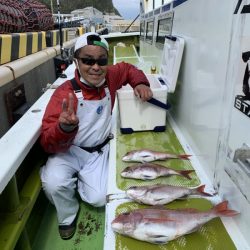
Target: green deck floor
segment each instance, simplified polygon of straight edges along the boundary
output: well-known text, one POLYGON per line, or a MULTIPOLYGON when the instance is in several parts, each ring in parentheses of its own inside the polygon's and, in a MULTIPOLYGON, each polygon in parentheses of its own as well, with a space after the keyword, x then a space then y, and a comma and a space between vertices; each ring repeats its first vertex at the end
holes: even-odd
MULTIPOLYGON (((53 205, 49 205, 44 216, 38 233, 35 239, 32 249, 37 250, 103 250, 105 222, 105 208, 95 208, 81 201, 81 209, 78 219, 77 230, 73 238, 67 241, 61 240, 58 231, 58 227, 56 215, 56 211, 53 205)), ((116 172, 116 183, 119 188, 124 190, 133 185, 152 184, 160 183, 165 184, 169 184, 181 186, 192 187, 200 185, 200 181, 195 172, 191 174, 191 180, 178 176, 173 176, 166 178, 161 178, 151 181, 145 181, 120 178, 120 171, 131 163, 121 162, 122 156, 128 151, 141 148, 147 148, 160 151, 166 151, 178 154, 183 154, 185 152, 169 122, 167 121, 166 126, 167 128, 165 132, 140 132, 124 135, 117 131, 117 139, 116 172)), ((132 239, 126 238, 118 235, 116 239, 116 250, 120 250, 155 249, 183 249, 202 250, 200 249, 220 250, 224 243, 220 241, 220 237, 226 240, 225 245, 227 249, 236 249, 219 219, 215 219, 209 223, 196 233, 183 237, 176 241, 172 242, 167 246, 157 246, 147 243, 138 242, 132 239), (206 237, 212 239, 208 241, 206 237)), ((204 199, 190 200, 174 202, 166 206, 175 208, 184 207, 192 207, 203 210, 211 207, 210 202, 204 199)), ((193 169, 191 162, 184 160, 167 160, 159 163, 177 170, 184 169, 193 169)), ((117 209, 118 213, 127 208, 127 203, 117 209)), ((142 206, 132 202, 133 206, 142 206)))
POLYGON ((117 46, 115 47, 116 55, 116 63, 123 62, 125 62, 130 63, 134 65, 138 65, 139 63, 139 59, 135 49, 134 46, 130 46, 122 47, 117 46))
MULTIPOLYGON (((128 179, 121 177, 120 172, 128 166, 135 164, 130 162, 123 162, 122 157, 128 152, 132 150, 136 150, 144 148, 162 152, 169 152, 173 154, 186 154, 175 133, 169 122, 167 120, 166 125, 166 130, 163 132, 154 132, 150 131, 144 132, 137 132, 130 134, 121 134, 119 130, 117 133, 118 134, 117 138, 116 177, 117 187, 122 190, 125 190, 132 186, 138 185, 137 186, 153 184, 164 184, 180 186, 189 187, 193 187, 198 186, 201 184, 199 179, 195 172, 190 174, 191 180, 184 177, 175 175, 168 177, 162 177, 152 180, 148 180, 146 181, 142 180, 128 179)), ((171 168, 175 170, 193 170, 194 168, 189 160, 171 159, 163 161, 156 161, 155 163, 171 168)))
POLYGON ((49 205, 42 222, 38 233, 32 248, 34 250, 102 250, 103 248, 104 233, 105 217, 105 208, 96 208, 89 205, 83 202, 80 203, 81 210, 78 218, 77 229, 75 234, 73 238, 69 240, 61 240, 58 231, 58 227, 56 215, 56 211, 53 205, 49 205))
POLYGON ((121 47, 117 46, 116 48, 115 46, 116 56, 117 58, 122 57, 137 57, 137 55, 134 47, 132 46, 121 47))

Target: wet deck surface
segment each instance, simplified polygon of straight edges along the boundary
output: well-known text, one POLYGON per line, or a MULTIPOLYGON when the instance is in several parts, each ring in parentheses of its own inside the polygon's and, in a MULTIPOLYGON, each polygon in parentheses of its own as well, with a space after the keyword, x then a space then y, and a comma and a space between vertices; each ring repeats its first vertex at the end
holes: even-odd
MULTIPOLYGON (((131 165, 136 164, 132 162, 123 162, 122 157, 128 152, 134 150, 144 149, 144 148, 156 151, 163 152, 167 152, 178 155, 184 154, 186 153, 183 148, 178 139, 169 122, 166 120, 166 130, 163 132, 156 132, 150 131, 136 132, 132 134, 121 134, 118 130, 117 135, 117 141, 116 174, 116 179, 117 185, 121 190, 125 190, 130 187, 136 185, 138 186, 152 184, 164 184, 180 186, 187 187, 194 187, 200 185, 200 181, 198 177, 195 172, 190 174, 190 179, 180 176, 173 175, 169 177, 162 177, 152 180, 146 181, 142 180, 128 179, 123 178, 120 174, 122 170, 131 165)), ((175 170, 194 170, 193 166, 189 160, 175 159, 168 159, 170 160, 158 161, 153 162, 175 170)))
MULTIPOLYGON (((58 227, 55 207, 50 204, 47 209, 44 216, 38 233, 35 239, 32 249, 37 250, 102 250, 104 246, 105 214, 105 208, 95 208, 81 201, 81 208, 78 220, 76 233, 72 239, 66 241, 61 239, 58 232, 58 227)), ((206 249, 215 250, 224 248, 232 250, 236 249, 233 243, 219 218, 217 218, 205 225, 197 232, 178 239, 164 246, 156 245, 144 242, 137 241, 117 234, 114 240, 116 245, 113 249, 119 250, 156 249, 206 249)), ((129 164, 121 161, 122 156, 129 150, 144 148, 149 148, 160 151, 165 151, 174 152, 178 154, 186 153, 183 148, 169 122, 167 121, 167 128, 165 132, 158 133, 154 132, 140 132, 127 135, 123 135, 117 130, 116 147, 116 164, 115 168, 116 176, 115 176, 117 188, 122 192, 132 185, 140 185, 146 182, 139 180, 123 179, 120 175, 121 170, 129 164)), ((202 184, 195 172, 191 174, 191 180, 178 176, 173 176, 166 178, 160 178, 146 183, 157 183, 181 186, 192 187, 202 184)), ((211 208, 211 203, 204 199, 189 199, 171 203, 166 207, 173 208, 191 207, 200 210, 206 210, 211 208)), ((184 160, 167 160, 159 163, 177 170, 184 169, 193 169, 191 162, 184 160)), ((134 202, 126 202, 115 209, 116 214, 136 208, 143 207, 134 202)), ((108 210, 111 214, 114 212, 108 210)))
MULTIPOLYGON (((56 211, 53 205, 49 204, 43 217, 42 220, 39 231, 36 236, 32 249, 37 250, 79 250, 77 249, 99 250, 103 249, 105 221, 105 208, 95 208, 81 201, 81 208, 78 220, 76 233, 72 239, 66 241, 61 239, 58 232, 58 227, 56 215, 56 211)), ((124 190, 130 186, 135 184, 139 185, 143 183, 143 181, 130 179, 123 180, 120 175, 120 171, 128 164, 121 161, 122 156, 129 150, 141 148, 144 147, 162 151, 166 150, 180 154, 185 153, 169 123, 167 123, 167 131, 159 133, 155 132, 139 132, 127 135, 123 135, 117 130, 117 142, 116 147, 117 151, 116 160, 116 185, 122 190, 124 190)), ((155 183, 164 183, 181 185, 186 186, 195 186, 201 183, 194 172, 192 175, 192 180, 177 176, 173 176, 169 178, 160 178, 151 182, 155 183)), ((171 167, 177 169, 192 169, 192 166, 189 161, 175 160, 170 160, 166 162, 171 167)), ((161 162, 161 164, 167 164, 165 162, 161 162)))
MULTIPOLYGON (((176 249, 208 250, 226 249, 235 250, 236 248, 233 242, 225 228, 220 218, 213 219, 204 225, 194 233, 180 237, 164 245, 156 245, 151 243, 140 241, 114 233, 110 227, 110 223, 115 216, 121 213, 130 211, 134 209, 145 207, 151 207, 146 205, 142 205, 135 202, 131 202, 127 199, 113 199, 107 208, 109 216, 107 224, 107 240, 109 243, 108 245, 105 238, 105 250, 135 250, 139 249, 150 250, 167 250, 176 249), (109 248, 110 245, 113 247, 109 248)), ((170 152, 176 154, 190 154, 186 150, 188 146, 180 142, 178 136, 168 120, 166 122, 166 131, 162 132, 145 131, 143 132, 136 132, 132 134, 121 134, 118 125, 116 143, 116 160, 115 169, 116 189, 121 193, 128 188, 132 186, 137 186, 155 184, 164 184, 187 187, 193 188, 202 184, 209 184, 201 181, 195 171, 190 174, 191 179, 187 179, 182 176, 161 177, 154 180, 143 181, 143 180, 126 179, 122 178, 120 174, 123 169, 135 163, 125 162, 121 160, 123 155, 132 150, 145 148, 163 152, 170 152)), ((193 208, 202 211, 206 211, 212 208, 212 202, 203 198, 191 198, 189 199, 177 200, 166 205, 166 208, 174 209, 187 208, 193 208)), ((196 170, 192 160, 197 157, 193 155, 190 160, 172 159, 164 161, 159 161, 155 163, 177 170, 196 170)))
POLYGON ((77 228, 76 232, 73 238, 69 240, 62 240, 59 235, 58 231, 58 227, 56 215, 56 211, 53 205, 49 205, 47 209, 36 238, 34 243, 32 249, 37 250, 85 250, 102 250, 103 248, 104 233, 105 215, 105 208, 96 208, 89 205, 81 201, 80 205, 81 209, 78 217, 77 228))

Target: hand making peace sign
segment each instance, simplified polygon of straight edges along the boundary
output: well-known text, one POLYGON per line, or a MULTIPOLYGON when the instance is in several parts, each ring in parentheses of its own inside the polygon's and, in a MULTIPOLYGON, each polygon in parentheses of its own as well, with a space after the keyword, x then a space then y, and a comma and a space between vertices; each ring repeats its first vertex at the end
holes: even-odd
POLYGON ((59 117, 59 121, 60 125, 65 126, 72 126, 72 124, 75 128, 78 125, 79 121, 79 120, 75 113, 74 108, 74 98, 72 93, 69 93, 68 98, 69 99, 64 98, 62 104, 62 111, 59 117))

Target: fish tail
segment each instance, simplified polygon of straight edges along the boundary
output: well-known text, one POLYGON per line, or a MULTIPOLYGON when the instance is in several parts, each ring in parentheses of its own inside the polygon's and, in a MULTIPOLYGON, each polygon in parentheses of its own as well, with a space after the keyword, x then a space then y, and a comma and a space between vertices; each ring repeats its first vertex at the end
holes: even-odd
POLYGON ((216 205, 213 209, 213 210, 217 215, 222 216, 230 217, 239 214, 239 212, 237 211, 228 209, 228 201, 224 201, 216 205))
POLYGON ((195 190, 199 193, 205 196, 212 196, 215 194, 211 194, 204 191, 205 187, 205 185, 202 185, 197 188, 195 190))
POLYGON ((182 154, 180 155, 178 155, 179 160, 180 159, 189 160, 189 156, 190 157, 193 155, 182 154))
POLYGON ((178 172, 180 173, 180 174, 188 179, 192 180, 190 179, 193 179, 188 175, 193 172, 195 171, 193 170, 182 170, 178 172))

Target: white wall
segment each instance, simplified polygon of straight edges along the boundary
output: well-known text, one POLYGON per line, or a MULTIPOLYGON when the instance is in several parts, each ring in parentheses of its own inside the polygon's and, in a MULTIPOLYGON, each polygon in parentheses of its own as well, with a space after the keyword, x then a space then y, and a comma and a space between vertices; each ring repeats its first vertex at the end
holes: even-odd
MULTIPOLYGON (((245 66, 241 58, 241 53, 246 50, 250 51, 250 32, 249 28, 250 22, 249 14, 234 13, 238 0, 198 0, 189 0, 174 9, 173 34, 182 36, 187 40, 178 84, 175 94, 169 98, 174 104, 171 113, 185 137, 191 145, 209 177, 223 199, 228 199, 233 207, 241 212, 241 216, 237 217, 235 220, 241 231, 250 244, 249 231, 250 217, 248 212, 250 207, 249 200, 245 199, 249 192, 250 177, 243 171, 239 174, 239 165, 233 162, 234 151, 244 143, 250 143, 250 135, 249 130, 250 118, 238 111, 234 106, 234 99, 236 95, 241 94, 243 74, 245 66)), ((239 12, 244 4, 250 4, 250 1, 244 0, 239 12)))
MULTIPOLYGON (((250 246, 249 230, 250 218, 249 214, 250 204, 250 167, 247 172, 238 163, 233 161, 235 150, 241 147, 244 143, 250 146, 250 112, 248 117, 233 106, 236 95, 242 95, 242 83, 246 64, 242 59, 242 52, 250 51, 250 14, 241 14, 243 5, 250 5, 250 0, 239 1, 235 0, 188 0, 173 8, 174 16, 172 35, 178 35, 185 39, 184 53, 175 93, 167 95, 172 106, 170 112, 185 138, 193 150, 205 172, 219 193, 221 198, 229 200, 230 206, 239 211, 241 215, 234 220, 250 246), (237 3, 241 3, 239 11, 234 15, 237 3)), ((141 41, 140 54, 144 60, 156 65, 159 70, 161 60, 162 50, 153 39, 152 43, 142 37, 141 41)), ((154 37, 157 30, 157 17, 155 17, 154 37)))
POLYGON ((232 19, 232 15, 235 5, 233 0, 223 0, 219 1, 213 0, 208 1, 204 0, 190 0, 178 6, 174 10, 173 35, 181 35, 186 41, 182 66, 179 77, 179 84, 172 99, 175 104, 172 114, 186 137, 189 139, 207 170, 207 172, 212 180, 215 166, 218 138, 220 130, 220 119, 223 112, 223 94, 225 87, 225 83, 230 42, 232 19))

